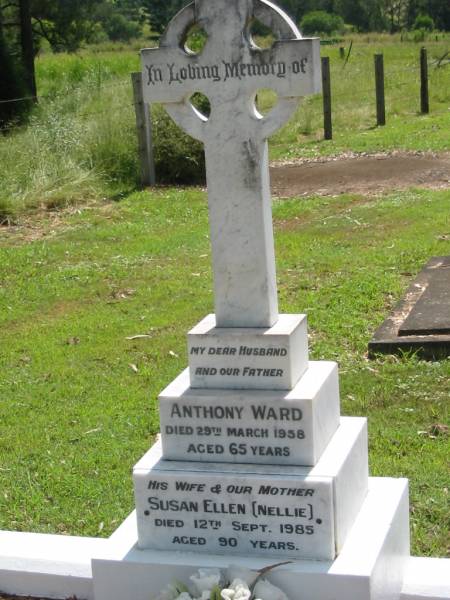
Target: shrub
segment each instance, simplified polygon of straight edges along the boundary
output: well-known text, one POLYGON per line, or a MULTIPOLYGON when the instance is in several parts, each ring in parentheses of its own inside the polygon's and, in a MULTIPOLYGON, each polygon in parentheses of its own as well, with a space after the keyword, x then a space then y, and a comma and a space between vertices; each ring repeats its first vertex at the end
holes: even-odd
POLYGON ((177 183, 194 184, 205 183, 205 162, 203 145, 182 132, 160 105, 153 106, 152 113, 154 144, 155 168, 158 182, 173 184, 177 183))
POLYGON ((127 42, 134 38, 138 38, 141 33, 141 29, 138 23, 128 20, 124 15, 117 13, 113 13, 105 23, 104 21, 103 27, 109 39, 113 41, 122 41, 127 42))
POLYGON ((343 19, 340 16, 322 11, 314 11, 306 14, 303 18, 300 24, 300 28, 305 35, 322 34, 330 35, 333 33, 343 31, 345 27, 343 19))
POLYGON ((413 36, 413 42, 416 43, 421 43, 425 41, 426 37, 426 31, 423 29, 417 29, 419 30, 415 30, 412 32, 413 36))
POLYGON ((433 31, 435 25, 433 20, 429 15, 425 14, 421 14, 416 17, 413 27, 414 30, 418 30, 433 31))

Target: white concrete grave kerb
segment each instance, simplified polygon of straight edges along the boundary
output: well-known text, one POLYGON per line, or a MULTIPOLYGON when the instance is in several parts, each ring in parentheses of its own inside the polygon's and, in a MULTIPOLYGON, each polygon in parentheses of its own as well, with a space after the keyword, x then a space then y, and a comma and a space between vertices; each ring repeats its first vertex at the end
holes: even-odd
POLYGON ((218 327, 272 327, 278 319, 278 312, 268 162, 267 138, 285 123, 296 108, 300 97, 320 92, 320 45, 318 39, 304 39, 293 22, 271 3, 263 0, 196 0, 175 16, 161 40, 159 48, 142 50, 144 98, 146 102, 161 102, 174 120, 181 128, 204 143, 205 149, 215 294, 215 313, 218 327), (278 38, 271 49, 262 50, 255 45, 250 35, 250 22, 255 18, 270 26, 278 38), (262 88, 270 88, 278 94, 278 104, 266 117, 259 114, 255 106, 255 95, 262 88), (193 24, 201 26, 208 37, 202 52, 196 55, 184 46, 187 33, 193 24), (204 94, 210 101, 211 113, 208 119, 194 108, 189 99, 196 91, 204 94))

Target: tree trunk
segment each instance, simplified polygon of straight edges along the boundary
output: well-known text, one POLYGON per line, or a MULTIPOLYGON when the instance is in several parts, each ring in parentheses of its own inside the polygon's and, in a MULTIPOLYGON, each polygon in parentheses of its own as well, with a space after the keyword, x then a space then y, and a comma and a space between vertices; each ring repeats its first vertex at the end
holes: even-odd
POLYGON ((32 25, 31 19, 30 0, 19 0, 21 36, 22 62, 24 67, 27 87, 31 96, 33 97, 34 101, 37 101, 37 93, 34 60, 34 47, 32 25))
POLYGON ((0 6, 0 42, 3 42, 3 16, 1 4, 0 6))

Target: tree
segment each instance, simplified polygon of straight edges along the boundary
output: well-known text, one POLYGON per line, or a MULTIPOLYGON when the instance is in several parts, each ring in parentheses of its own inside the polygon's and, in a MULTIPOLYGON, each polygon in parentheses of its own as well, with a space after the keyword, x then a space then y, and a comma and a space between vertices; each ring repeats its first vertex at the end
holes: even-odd
POLYGON ((54 51, 74 51, 78 49, 83 41, 89 41, 95 32, 96 26, 92 17, 98 4, 97 0, 58 0, 31 0, 31 13, 34 23, 34 30, 37 35, 46 39, 54 51))
POLYGON ((407 27, 408 21, 408 8, 410 0, 382 0, 382 10, 386 19, 390 33, 394 33, 407 27))
POLYGON ((383 30, 386 25, 379 0, 336 0, 335 9, 338 14, 344 19, 345 23, 352 25, 360 31, 383 30))
POLYGON ((428 15, 433 18, 436 28, 441 30, 450 31, 450 2, 447 0, 424 0, 423 4, 418 12, 421 12, 428 15))
POLYGON ((301 20, 307 13, 315 11, 324 11, 330 13, 335 13, 335 0, 278 0, 277 2, 296 23, 300 23, 301 20))
POLYGON ((119 13, 123 15, 130 20, 135 22, 142 23, 143 19, 143 9, 142 11, 143 0, 110 0, 112 4, 119 13))
POLYGON ((344 28, 344 22, 342 17, 322 11, 312 11, 304 16, 301 22, 301 28, 304 34, 309 35, 319 34, 323 33, 329 35, 335 32, 338 32, 344 28))
POLYGON ((316 9, 317 4, 312 0, 279 0, 278 3, 296 23, 300 23, 302 18, 306 13, 316 9))
POLYGON ((126 2, 122 0, 122 2, 104 2, 99 4, 92 18, 106 34, 111 41, 128 41, 139 36, 141 32, 141 14, 136 2, 130 3, 130 1, 126 2))
POLYGON ((35 54, 31 14, 30 0, 19 0, 20 35, 22 56, 22 63, 24 70, 26 81, 25 80, 26 87, 30 95, 36 100, 37 94, 36 81, 34 63, 35 54))
POLYGON ((30 106, 30 101, 21 99, 28 97, 30 93, 27 89, 20 62, 16 48, 12 51, 10 46, 5 37, 4 24, 3 18, 4 14, 2 5, 0 5, 0 102, 0 121, 0 128, 3 127, 13 120, 19 119, 27 113, 30 106))
POLYGON ((429 15, 419 14, 416 18, 413 25, 413 29, 416 30, 422 30, 433 31, 434 27, 434 21, 429 15))
MULTIPOLYGON (((54 50, 76 50, 82 41, 88 39, 95 25, 91 18, 93 7, 98 4, 98 0, 0 0, 0 99, 9 101, 24 97, 36 98, 37 94, 34 63, 36 43, 40 36, 46 38, 54 50)), ((30 105, 26 100, 2 103, 0 113, 0 121, 4 122, 23 115, 30 105)))
POLYGON ((149 21, 151 27, 154 32, 159 34, 163 33, 169 22, 176 13, 186 4, 186 0, 142 0, 142 6, 149 21))

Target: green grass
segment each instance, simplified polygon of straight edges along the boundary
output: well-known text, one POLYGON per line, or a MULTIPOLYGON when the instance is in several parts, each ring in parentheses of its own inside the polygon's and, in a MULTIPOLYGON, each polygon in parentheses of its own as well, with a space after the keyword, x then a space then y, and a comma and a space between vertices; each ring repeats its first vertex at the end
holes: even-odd
POLYGON ((32 116, 28 127, 8 134, 0 140, 0 205, 5 213, 8 209, 11 217, 37 207, 54 208, 63 205, 86 202, 136 186, 138 165, 132 96, 129 73, 138 67, 137 54, 112 53, 92 56, 45 55, 37 63, 39 91, 43 98, 32 116))
MULTIPOLYGON (((6 132, 0 139, 0 221, 13 221, 38 206, 51 208, 111 197, 137 188, 139 177, 134 111, 129 73, 140 68, 136 46, 126 49, 119 45, 120 51, 91 48, 77 55, 43 54, 37 61, 38 90, 42 98, 27 127, 6 132)), ((331 56, 334 108, 334 141, 323 142, 321 96, 306 98, 291 122, 272 138, 270 143, 272 159, 287 159, 337 154, 343 151, 370 152, 393 149, 442 151, 448 149, 448 130, 450 126, 450 69, 448 65, 439 69, 430 65, 431 115, 419 116, 418 57, 421 43, 400 42, 398 36, 354 36, 352 53, 345 69, 337 47, 323 46, 322 54, 331 56), (385 53, 387 93, 387 127, 376 128, 373 74, 373 53, 381 51, 385 53)), ((160 111, 156 111, 155 145, 161 166, 159 172, 166 176, 167 164, 181 177, 193 169, 193 163, 200 164, 198 148, 185 138, 179 142, 179 132, 162 119, 160 111)), ((431 62, 449 49, 449 34, 426 40, 431 62)), ((260 93, 262 108, 270 108, 271 94, 260 93)))
MULTIPOLYGON (((169 189, 151 193, 135 193, 119 203, 107 203, 30 221, 30 226, 0 233, 0 326, 2 331, 0 361, 0 528, 85 535, 109 535, 133 507, 130 468, 149 447, 158 428, 157 394, 186 366, 186 331, 213 309, 206 201, 203 191, 169 189), (149 339, 128 340, 135 334, 149 334, 149 339)), ((424 362, 412 357, 366 360, 367 341, 428 257, 450 253, 449 191, 433 192, 417 190, 371 198, 348 196, 281 201, 274 208, 280 304, 282 312, 308 312, 312 359, 338 360, 341 368, 341 393, 343 414, 369 416, 370 466, 373 475, 411 478, 413 553, 444 556, 448 549, 448 435, 429 436, 432 425, 449 423, 450 361, 424 362)))
MULTIPOLYGON (((334 140, 323 141, 322 96, 317 96, 305 99, 291 123, 272 138, 271 151, 272 158, 314 157, 338 154, 343 151, 372 152, 391 150, 422 151, 444 151, 449 149, 448 132, 450 125, 450 66, 438 68, 432 63, 450 48, 450 37, 441 38, 437 41, 428 40, 424 43, 428 50, 430 103, 431 113, 426 116, 420 115, 420 91, 419 52, 421 45, 410 42, 400 43, 397 37, 383 36, 357 36, 347 66, 340 57, 338 47, 322 47, 322 56, 330 56, 332 89, 334 140), (384 53, 387 125, 383 127, 376 127, 376 112, 373 56, 377 53, 384 53)), ((349 50, 349 39, 344 46, 349 50)))
MULTIPOLYGON (((156 396, 187 364, 185 332, 213 308, 205 194, 199 190, 170 189, 147 193, 134 192, 138 178, 135 130, 129 73, 139 68, 136 48, 114 52, 96 48, 76 56, 44 55, 37 61, 39 90, 44 97, 27 127, 0 137, 0 221, 17 219, 24 224, 17 229, 0 228, 0 528, 91 535, 109 535, 133 507, 130 467, 148 448, 159 427, 156 396), (126 338, 144 332, 151 338, 132 340, 126 338), (43 206, 48 212, 27 213, 43 206), (77 205, 61 213, 54 209, 77 205)), ((425 262, 433 255, 450 254, 450 192, 411 191, 372 198, 349 196, 282 201, 274 208, 280 301, 283 312, 308 312, 312 358, 340 361, 343 414, 369 416, 371 474, 409 477, 411 482, 413 553, 440 556, 448 553, 448 435, 430 436, 432 425, 449 423, 450 361, 422 362, 412 356, 366 360, 367 341, 425 262)), ((293 121, 270 141, 272 158, 314 157, 347 151, 410 150, 448 151, 450 68, 431 69, 431 115, 419 116, 417 64, 420 45, 387 36, 358 36, 345 70, 336 48, 324 47, 332 62, 335 140, 321 141, 321 97, 306 99, 293 121), (382 49, 386 59, 388 126, 374 129, 373 54, 382 49)), ((450 42, 447 35, 427 42, 431 59, 444 53, 450 42)), ((270 94, 259 95, 264 109, 270 107, 270 94)))

